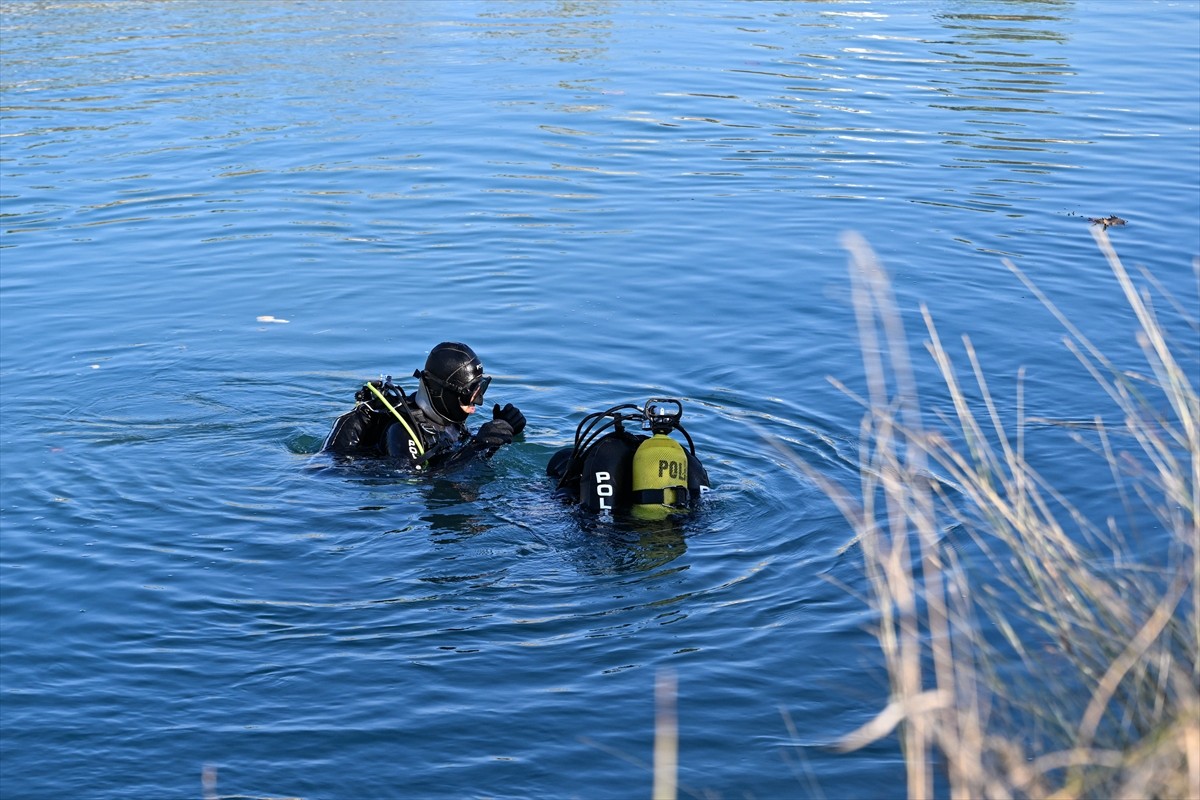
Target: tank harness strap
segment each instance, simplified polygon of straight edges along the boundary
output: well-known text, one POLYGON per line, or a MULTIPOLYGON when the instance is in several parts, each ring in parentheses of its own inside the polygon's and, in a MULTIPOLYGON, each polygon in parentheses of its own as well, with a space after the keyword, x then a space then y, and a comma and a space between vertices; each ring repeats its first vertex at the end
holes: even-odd
POLYGON ((632 504, 637 505, 666 505, 683 506, 692 499, 690 490, 685 486, 675 486, 662 488, 638 490, 632 492, 632 504), (665 503, 665 493, 667 489, 674 490, 676 502, 672 504, 665 503))
POLYGON ((424 455, 425 450, 421 438, 415 433, 410 425, 391 403, 387 399, 372 383, 368 382, 367 387, 382 401, 384 405, 396 418, 400 422, 415 444, 419 455, 424 455))

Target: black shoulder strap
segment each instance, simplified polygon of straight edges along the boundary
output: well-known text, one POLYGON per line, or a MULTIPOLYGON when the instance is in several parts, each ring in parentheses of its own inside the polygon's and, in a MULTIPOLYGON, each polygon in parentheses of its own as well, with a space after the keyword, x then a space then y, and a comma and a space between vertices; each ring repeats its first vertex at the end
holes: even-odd
POLYGON ((663 488, 639 490, 632 492, 632 501, 634 505, 651 504, 670 505, 674 507, 682 507, 687 505, 695 499, 692 492, 685 486, 674 486, 663 488), (675 494, 674 502, 670 504, 665 503, 665 494, 666 488, 674 490, 675 494))

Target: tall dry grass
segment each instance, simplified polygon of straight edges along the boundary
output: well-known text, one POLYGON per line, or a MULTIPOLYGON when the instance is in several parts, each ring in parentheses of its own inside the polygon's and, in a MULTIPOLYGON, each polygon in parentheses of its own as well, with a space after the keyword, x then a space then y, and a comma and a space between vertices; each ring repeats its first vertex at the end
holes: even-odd
POLYGON ((1149 295, 1137 288, 1102 230, 1095 232, 1099 244, 1137 322, 1146 368, 1137 374, 1114 365, 1015 265, 1006 264, 1062 322, 1070 349, 1116 407, 1100 411, 1083 438, 1111 467, 1113 515, 1091 521, 1026 459, 1027 422, 1018 388, 1016 419, 1006 423, 970 341, 964 337, 965 367, 954 362, 926 308, 922 308, 928 345, 953 408, 930 425, 920 407, 909 345, 887 275, 863 240, 847 235, 868 392, 862 429, 861 484, 852 488, 832 485, 815 470, 804 470, 837 502, 860 542, 890 685, 890 701, 873 720, 841 742, 849 750, 896 732, 906 757, 908 797, 999 798, 1200 798, 1200 709, 1197 610, 1200 605, 1200 408, 1195 375, 1178 362, 1149 295), (1156 559, 1138 558, 1126 535, 1134 521, 1151 518, 1169 534, 1169 552, 1156 559))

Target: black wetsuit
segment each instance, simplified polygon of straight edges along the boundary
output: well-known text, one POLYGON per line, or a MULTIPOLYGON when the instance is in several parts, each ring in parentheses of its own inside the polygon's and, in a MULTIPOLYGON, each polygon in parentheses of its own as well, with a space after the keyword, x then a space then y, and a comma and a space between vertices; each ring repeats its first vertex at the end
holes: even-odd
POLYGON ((375 380, 364 386, 356 394, 356 407, 338 418, 321 450, 345 456, 385 457, 395 459, 417 470, 441 469, 462 464, 476 456, 488 457, 498 448, 499 443, 483 435, 486 422, 479 435, 474 437, 464 423, 447 420, 436 413, 422 395, 423 389, 415 395, 408 395, 389 382, 375 380), (380 399, 376 392, 383 395, 386 401, 380 399))

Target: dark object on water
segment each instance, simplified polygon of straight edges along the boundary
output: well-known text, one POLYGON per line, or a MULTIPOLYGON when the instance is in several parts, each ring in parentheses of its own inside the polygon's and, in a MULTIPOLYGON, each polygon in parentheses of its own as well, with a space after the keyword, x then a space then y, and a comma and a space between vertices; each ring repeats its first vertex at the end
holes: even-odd
POLYGON ((1097 218, 1087 218, 1094 225, 1101 225, 1106 231, 1109 226, 1121 226, 1125 225, 1127 221, 1113 214, 1107 217, 1097 218))
POLYGON ((652 398, 642 407, 624 404, 586 416, 577 428, 574 444, 555 453, 547 467, 547 474, 557 480, 558 496, 589 511, 608 516, 629 514, 641 520, 664 520, 673 515, 685 512, 696 505, 709 485, 707 473, 696 455, 693 441, 681 424, 682 404, 675 398, 652 398), (632 422, 653 435, 630 433, 624 426, 632 422), (688 442, 686 448, 669 436, 676 431, 688 442))

